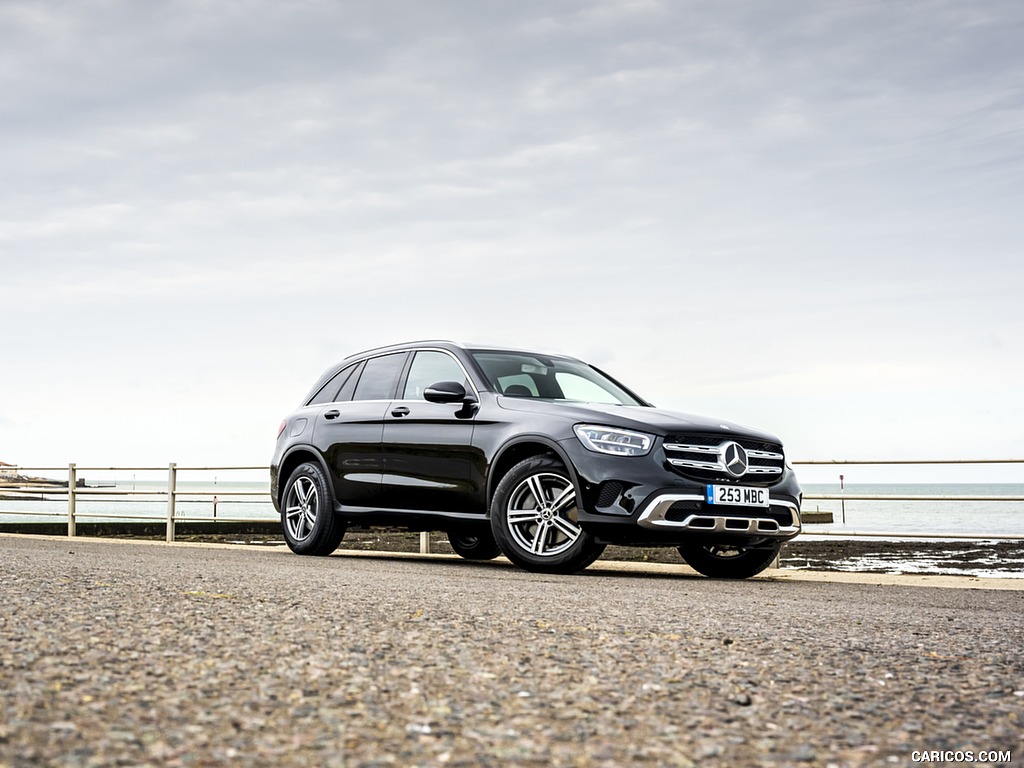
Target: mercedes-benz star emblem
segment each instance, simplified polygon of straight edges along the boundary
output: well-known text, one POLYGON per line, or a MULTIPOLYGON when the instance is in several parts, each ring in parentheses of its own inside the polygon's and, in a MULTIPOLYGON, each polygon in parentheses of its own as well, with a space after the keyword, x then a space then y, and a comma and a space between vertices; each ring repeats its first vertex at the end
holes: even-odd
POLYGON ((736 478, 743 476, 747 472, 748 466, 748 458, 746 450, 738 443, 730 441, 722 445, 721 450, 721 455, 724 466, 729 475, 736 478))

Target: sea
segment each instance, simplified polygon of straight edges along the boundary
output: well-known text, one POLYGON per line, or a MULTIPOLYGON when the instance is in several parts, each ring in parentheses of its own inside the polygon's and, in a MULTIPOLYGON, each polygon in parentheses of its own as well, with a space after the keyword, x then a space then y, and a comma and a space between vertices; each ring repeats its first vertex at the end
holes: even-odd
MULTIPOLYGON (((857 538, 864 533, 877 540, 910 540, 953 541, 957 536, 1009 538, 1024 542, 1024 483, 919 483, 847 484, 842 488, 837 484, 804 484, 804 512, 831 512, 833 522, 805 524, 801 539, 857 538), (900 500, 860 499, 864 496, 900 497, 900 500), (817 499, 817 495, 842 498, 817 499)), ((216 521, 273 522, 279 519, 269 499, 269 484, 265 479, 229 480, 209 478, 177 481, 176 514, 177 521, 216 521)), ((76 510, 78 521, 164 521, 167 513, 166 479, 139 479, 135 477, 100 477, 86 480, 86 488, 77 495, 76 510)), ((58 488, 16 498, 1 498, 10 492, 0 487, 0 523, 61 522, 67 519, 66 489, 58 488)), ((1007 575, 1023 577, 1019 563, 993 563, 979 575, 1007 575)), ((908 562, 900 570, 913 573, 917 568, 908 562)), ((975 539, 970 546, 985 546, 975 539)))
POLYGON ((917 537, 932 533, 938 538, 960 535, 1024 537, 1024 484, 1002 483, 956 484, 952 483, 934 484, 912 483, 908 484, 846 484, 843 489, 837 484, 804 484, 803 512, 831 512, 833 523, 805 525, 805 533, 894 533, 917 537), (862 496, 894 496, 910 500, 863 500, 855 498, 862 496), (842 499, 817 500, 814 496, 842 496, 842 499), (964 498, 992 497, 996 500, 972 501, 964 498), (918 499, 912 497, 940 497, 918 499))

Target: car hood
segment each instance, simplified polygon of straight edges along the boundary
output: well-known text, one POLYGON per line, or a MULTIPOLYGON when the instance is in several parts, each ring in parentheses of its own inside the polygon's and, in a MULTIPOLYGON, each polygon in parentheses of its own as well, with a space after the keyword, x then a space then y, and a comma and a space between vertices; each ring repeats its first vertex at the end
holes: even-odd
POLYGON ((681 432, 725 434, 781 444, 781 440, 771 433, 719 419, 651 407, 572 402, 563 402, 499 396, 498 403, 505 409, 562 416, 573 421, 656 433, 662 436, 681 432))

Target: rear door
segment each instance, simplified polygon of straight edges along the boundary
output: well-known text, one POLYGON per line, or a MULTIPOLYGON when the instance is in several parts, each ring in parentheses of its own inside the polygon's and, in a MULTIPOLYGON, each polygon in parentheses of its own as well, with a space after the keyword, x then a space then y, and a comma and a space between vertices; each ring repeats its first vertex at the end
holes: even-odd
POLYGON ((313 442, 324 457, 331 474, 337 500, 345 506, 379 507, 382 475, 381 441, 384 427, 384 419, 408 355, 406 351, 371 358, 359 364, 332 399, 319 409, 313 434, 313 442))

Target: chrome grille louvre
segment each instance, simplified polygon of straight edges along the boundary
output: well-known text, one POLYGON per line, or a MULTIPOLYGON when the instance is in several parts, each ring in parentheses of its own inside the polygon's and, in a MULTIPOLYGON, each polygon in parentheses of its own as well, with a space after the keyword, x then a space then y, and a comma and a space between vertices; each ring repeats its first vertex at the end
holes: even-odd
POLYGON ((716 447, 725 442, 736 442, 749 451, 761 451, 781 454, 783 450, 780 444, 756 440, 725 434, 719 435, 703 433, 670 435, 664 439, 664 443, 683 443, 692 445, 711 446, 716 447))
POLYGON ((674 435, 665 438, 664 446, 667 462, 672 469, 685 476, 704 481, 741 482, 763 485, 770 484, 783 475, 785 460, 782 446, 774 443, 733 436, 699 433, 674 435), (739 444, 746 452, 748 463, 746 472, 738 477, 731 475, 726 469, 723 458, 723 446, 733 442, 739 444))

